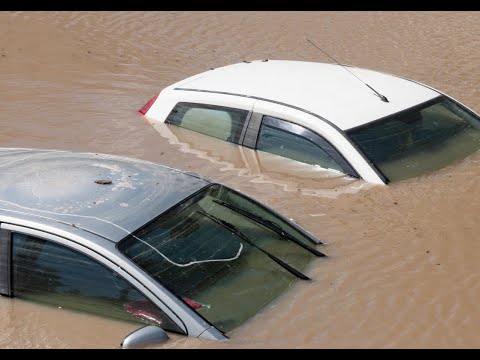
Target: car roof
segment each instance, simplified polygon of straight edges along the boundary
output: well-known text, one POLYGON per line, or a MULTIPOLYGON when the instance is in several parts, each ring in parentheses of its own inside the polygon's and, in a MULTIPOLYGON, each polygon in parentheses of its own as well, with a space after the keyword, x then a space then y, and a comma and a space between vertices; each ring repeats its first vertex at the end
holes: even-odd
POLYGON ((54 226, 65 230, 65 223, 76 229, 78 234, 78 228, 101 236, 113 242, 119 241, 187 197, 208 185, 210 181, 197 175, 146 161, 112 155, 54 150, 0 148, 0 216, 21 219, 54 226), (108 184, 97 184, 103 180, 108 184))
POLYGON ((341 129, 345 130, 368 123, 437 97, 439 93, 427 87, 406 79, 370 70, 349 66, 345 68, 336 64, 300 61, 278 60, 269 60, 238 63, 207 71, 174 84, 169 88, 207 91, 234 94, 263 99, 290 105, 311 112, 328 120, 341 129), (349 72, 349 70, 380 93, 388 98, 389 102, 384 102, 370 89, 349 72))

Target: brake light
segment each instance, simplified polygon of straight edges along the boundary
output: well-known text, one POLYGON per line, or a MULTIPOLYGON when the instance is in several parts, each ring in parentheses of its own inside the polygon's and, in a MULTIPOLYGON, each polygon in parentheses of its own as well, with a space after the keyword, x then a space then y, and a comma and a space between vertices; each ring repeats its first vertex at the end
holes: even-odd
POLYGON ((155 96, 144 105, 139 111, 142 115, 145 115, 156 100, 158 98, 158 94, 155 96))

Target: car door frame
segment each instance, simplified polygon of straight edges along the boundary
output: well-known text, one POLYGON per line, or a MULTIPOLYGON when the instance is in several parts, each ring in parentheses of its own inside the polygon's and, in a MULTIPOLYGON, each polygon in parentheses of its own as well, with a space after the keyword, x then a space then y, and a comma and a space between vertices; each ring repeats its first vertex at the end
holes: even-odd
MULTIPOLYGON (((248 139, 250 138, 244 139, 243 145, 259 151, 260 136, 260 132, 263 125, 285 132, 294 136, 299 137, 313 144, 324 152, 341 168, 343 173, 355 178, 361 178, 352 166, 338 151, 332 144, 325 139, 314 132, 302 126, 289 121, 266 115, 262 115, 258 132, 256 134, 256 138, 248 139)), ((318 166, 323 167, 319 163, 318 166)))
MULTIPOLYGON (((255 146, 263 117, 268 116, 297 124, 315 133, 330 143, 344 158, 352 167, 362 179, 375 184, 388 184, 388 180, 378 168, 373 164, 344 131, 330 121, 319 115, 304 109, 278 101, 252 96, 211 90, 195 89, 175 87, 176 88, 167 88, 161 92, 155 104, 155 110, 150 116, 164 122, 175 105, 180 102, 188 102, 206 105, 216 105, 251 111, 247 117, 244 129, 240 137, 241 144, 250 148, 255 141, 255 146)), ((150 120, 153 126, 156 120, 150 120)))
MULTIPOLYGON (((66 236, 46 229, 37 229, 30 224, 1 221, 0 226, 0 243, 8 247, 9 255, 8 264, 11 269, 11 233, 18 233, 32 236, 59 244, 78 252, 93 259, 117 274, 161 310, 183 331, 185 336, 199 337, 214 340, 223 340, 227 339, 220 331, 206 321, 187 305, 164 288, 147 274, 137 267, 116 248, 116 243, 109 241, 100 246, 95 246, 95 241, 70 234, 66 236), (102 255, 100 250, 110 256, 102 255)), ((12 278, 11 270, 9 270, 9 290, 11 295, 11 282, 12 278)))
POLYGON ((387 184, 388 180, 373 163, 371 163, 352 141, 348 137, 345 132, 329 121, 313 113, 285 104, 267 100, 261 100, 259 99, 255 102, 252 114, 247 125, 243 145, 252 148, 256 149, 259 132, 264 118, 271 117, 281 121, 290 122, 314 133, 331 145, 357 173, 359 177, 369 182, 379 184, 387 184))
POLYGON ((199 91, 192 89, 170 89, 166 88, 161 92, 153 105, 145 117, 154 127, 158 121, 164 124, 172 110, 180 103, 188 103, 197 104, 201 106, 217 106, 229 108, 236 110, 246 110, 248 113, 242 130, 239 137, 239 145, 245 134, 246 127, 249 122, 256 99, 245 97, 232 96, 229 94, 205 91, 199 91), (181 90, 179 91, 172 91, 174 90, 181 90))

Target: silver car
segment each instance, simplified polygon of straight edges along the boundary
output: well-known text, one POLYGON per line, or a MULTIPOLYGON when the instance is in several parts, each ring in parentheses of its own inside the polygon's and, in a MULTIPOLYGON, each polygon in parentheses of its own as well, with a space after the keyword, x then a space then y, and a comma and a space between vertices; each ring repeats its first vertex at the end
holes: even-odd
POLYGON ((102 154, 49 150, 19 149, 0 149, 0 295, 16 297, 49 305, 143 324, 142 328, 123 339, 123 348, 151 346, 168 339, 167 331, 212 340, 226 340, 229 332, 253 316, 284 292, 295 279, 309 280, 304 272, 311 259, 325 255, 314 247, 322 242, 293 222, 254 200, 232 189, 194 174, 140 160, 102 154))

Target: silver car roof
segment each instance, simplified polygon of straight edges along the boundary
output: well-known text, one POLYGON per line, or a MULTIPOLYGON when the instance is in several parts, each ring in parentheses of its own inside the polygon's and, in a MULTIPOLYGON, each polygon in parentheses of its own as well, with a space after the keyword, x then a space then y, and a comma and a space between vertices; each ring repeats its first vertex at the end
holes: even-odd
POLYGON ((193 174, 146 161, 113 155, 56 150, 0 148, 0 217, 12 218, 12 217, 58 227, 65 230, 65 224, 72 227, 72 231, 78 233, 79 228, 101 236, 113 242, 117 242, 189 196, 211 183, 208 179, 193 174))

